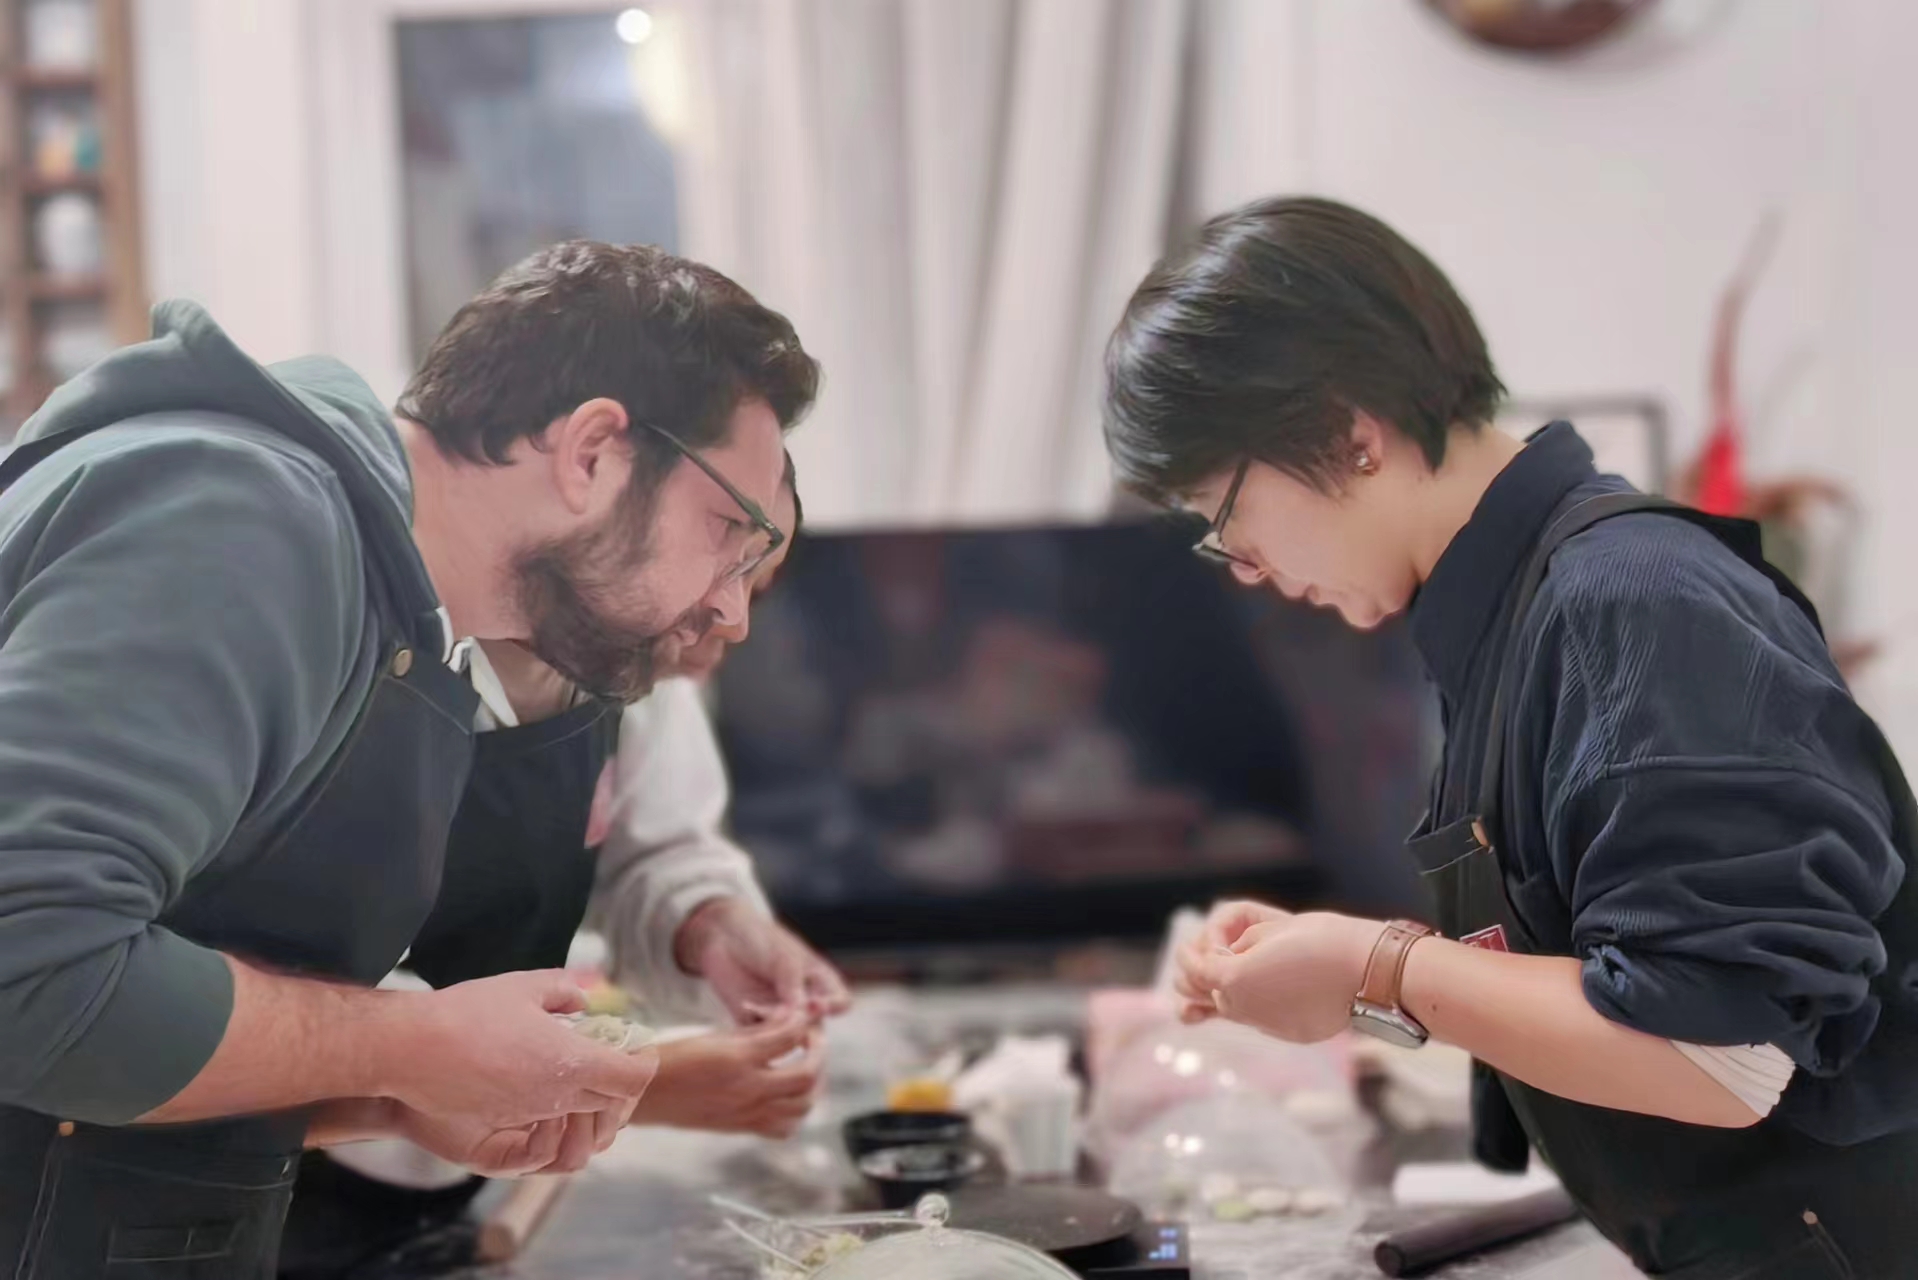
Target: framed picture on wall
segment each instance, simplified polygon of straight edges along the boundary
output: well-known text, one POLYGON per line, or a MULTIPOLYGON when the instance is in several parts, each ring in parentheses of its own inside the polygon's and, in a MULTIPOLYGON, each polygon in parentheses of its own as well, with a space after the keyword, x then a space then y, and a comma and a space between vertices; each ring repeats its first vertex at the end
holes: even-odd
POLYGON ((684 128, 683 81, 688 48, 676 0, 400 0, 315 0, 308 6, 314 61, 313 130, 321 197, 316 219, 325 260, 355 268, 324 273, 320 299, 325 348, 362 373, 382 399, 395 398, 430 340, 456 309, 504 269, 539 247, 575 237, 679 247, 679 157, 675 139, 684 128))
POLYGON ((1621 475, 1645 493, 1665 493, 1671 479, 1668 417, 1662 401, 1650 396, 1619 395, 1513 399, 1500 408, 1496 424, 1521 439, 1549 422, 1561 419, 1571 421, 1593 449, 1599 471, 1621 475))

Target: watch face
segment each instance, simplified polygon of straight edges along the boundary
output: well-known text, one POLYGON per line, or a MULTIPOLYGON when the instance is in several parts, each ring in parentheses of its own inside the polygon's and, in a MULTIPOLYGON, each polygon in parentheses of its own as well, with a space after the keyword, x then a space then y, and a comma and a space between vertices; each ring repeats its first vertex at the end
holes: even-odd
POLYGON ((1417 1022, 1399 1012, 1360 1002, 1354 1002, 1351 1022, 1354 1029, 1399 1047, 1418 1048, 1426 1043, 1429 1034, 1417 1022))

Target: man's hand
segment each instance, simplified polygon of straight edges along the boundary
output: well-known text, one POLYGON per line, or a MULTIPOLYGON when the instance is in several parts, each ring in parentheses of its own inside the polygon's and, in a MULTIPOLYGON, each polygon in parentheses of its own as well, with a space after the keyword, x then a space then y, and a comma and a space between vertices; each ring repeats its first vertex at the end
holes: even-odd
POLYGON ((441 1158, 489 1177, 575 1172, 584 1167, 592 1155, 610 1145, 617 1129, 602 1135, 603 1125, 594 1114, 579 1114, 513 1129, 495 1129, 468 1121, 432 1116, 394 1103, 394 1133, 441 1158))
POLYGON ((732 1133, 754 1133, 779 1140, 791 1136, 810 1110, 821 1074, 823 1037, 802 1014, 790 1013, 777 1021, 747 1030, 703 1036, 662 1045, 659 1075, 633 1115, 633 1123, 732 1133))
POLYGON ((1208 937, 1237 933, 1225 947, 1205 946, 1205 938, 1181 954, 1178 987, 1192 1007, 1202 1006, 1229 1019, 1296 1043, 1317 1043, 1349 1026, 1353 999, 1363 984, 1366 965, 1384 924, 1331 913, 1294 914, 1263 907, 1261 920, 1246 925, 1244 914, 1226 921, 1215 936, 1209 922, 1208 937))
POLYGON ((775 1020, 790 1012, 815 1021, 845 1012, 850 1006, 850 995, 839 973, 793 933, 745 901, 723 896, 703 904, 683 923, 675 939, 675 956, 683 971, 704 977, 733 1016, 742 1024, 775 1020))
POLYGON ((428 993, 392 993, 391 1006, 397 1012, 379 1049, 378 1092, 424 1115, 491 1132, 525 1129, 547 1120, 569 1120, 562 1158, 569 1164, 622 1127, 658 1070, 658 1052, 650 1047, 628 1055, 594 1043, 553 1015, 581 1011, 585 994, 561 972, 524 972, 479 980, 428 993))
POLYGON ((388 1098, 336 1099, 315 1109, 307 1134, 307 1147, 331 1147, 381 1139, 401 1138, 445 1160, 489 1177, 572 1172, 584 1167, 591 1156, 608 1148, 616 1138, 627 1110, 624 1106, 591 1113, 578 1113, 515 1128, 499 1129, 463 1118, 430 1115, 388 1098))

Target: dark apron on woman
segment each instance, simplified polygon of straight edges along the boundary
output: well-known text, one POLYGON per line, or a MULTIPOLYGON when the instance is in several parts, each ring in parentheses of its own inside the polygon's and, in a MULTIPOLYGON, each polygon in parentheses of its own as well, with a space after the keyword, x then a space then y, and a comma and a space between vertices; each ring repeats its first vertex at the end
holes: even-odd
MULTIPOLYGON (((438 900, 414 943, 405 966, 436 988, 508 972, 561 967, 585 914, 597 863, 586 839, 596 786, 617 745, 620 707, 593 700, 547 720, 478 734, 474 770, 452 826, 438 900)), ((426 1276, 471 1262, 477 1236, 465 1212, 486 1181, 478 1177, 441 1189, 406 1188, 363 1176, 318 1151, 304 1159, 280 1257, 281 1276, 294 1280, 426 1276)))
MULTIPOLYGON (((355 507, 382 646, 381 671, 345 742, 295 818, 278 832, 236 831, 228 848, 259 841, 258 851, 195 876, 157 922, 187 940, 286 972, 371 986, 401 957, 435 899, 448 826, 466 780, 477 699, 466 681, 440 660, 446 642, 436 602, 412 549, 382 546, 367 504, 387 501, 351 454, 284 389, 262 375, 242 409, 313 450, 334 467, 355 507)), ((182 1125, 108 1127, 74 1123, 24 1109, 0 1106, 0 1275, 12 1280, 264 1280, 271 1276, 308 1122, 306 1110, 182 1125)), ((50 436, 16 449, 0 467, 0 490, 59 448, 98 426, 50 436)))
MULTIPOLYGON (((1695 1280, 1874 1280, 1918 1275, 1918 1192, 1918 1132, 1899 1132, 1852 1146, 1829 1145, 1804 1134, 1775 1114, 1745 1130, 1706 1127, 1568 1101, 1475 1064, 1474 1109, 1478 1154, 1494 1166, 1523 1168, 1527 1141, 1536 1147, 1592 1222, 1649 1274, 1695 1280)), ((1770 579, 1817 624, 1815 612, 1793 584, 1761 558, 1755 525, 1710 516, 1642 494, 1616 493, 1580 501, 1551 524, 1518 578, 1475 805, 1460 818, 1438 827, 1439 816, 1462 809, 1443 795, 1409 846, 1436 898, 1441 931, 1450 938, 1527 954, 1570 955, 1570 936, 1540 936, 1513 911, 1498 850, 1506 736, 1504 718, 1519 680, 1517 638, 1554 549, 1596 522, 1631 512, 1657 511, 1701 526, 1770 579)), ((1904 885, 1878 927, 1907 941, 1918 924, 1918 879, 1910 870, 1918 807, 1891 750, 1878 738, 1879 770, 1894 812, 1894 842, 1908 864, 1904 885)))

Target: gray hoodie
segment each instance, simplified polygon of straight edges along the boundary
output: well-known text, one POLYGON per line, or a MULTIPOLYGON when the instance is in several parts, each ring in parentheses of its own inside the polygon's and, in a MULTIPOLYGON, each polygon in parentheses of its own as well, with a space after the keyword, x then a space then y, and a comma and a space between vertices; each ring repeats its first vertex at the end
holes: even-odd
POLYGON ((200 1071, 219 1043, 231 1011, 231 980, 221 957, 155 923, 193 877, 252 849, 234 833, 269 829, 302 798, 343 741, 375 678, 379 643, 363 554, 425 584, 409 534, 411 491, 405 456, 390 416, 361 380, 337 362, 312 358, 261 371, 195 305, 173 302, 155 310, 155 339, 114 355, 60 390, 23 431, 20 443, 71 428, 110 424, 52 454, 0 496, 0 1102, 101 1124, 131 1121, 172 1097, 200 1071), (335 447, 308 447, 323 429, 335 447))

